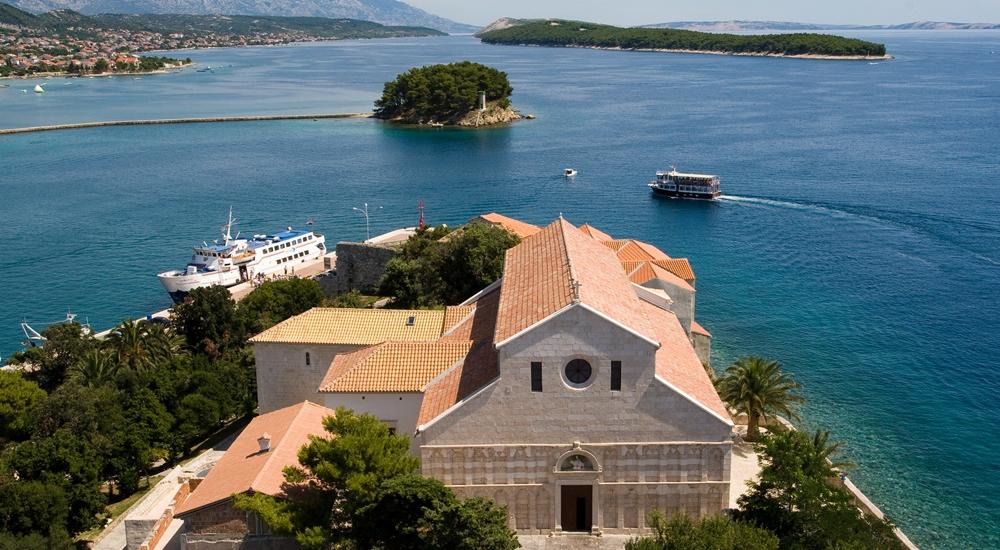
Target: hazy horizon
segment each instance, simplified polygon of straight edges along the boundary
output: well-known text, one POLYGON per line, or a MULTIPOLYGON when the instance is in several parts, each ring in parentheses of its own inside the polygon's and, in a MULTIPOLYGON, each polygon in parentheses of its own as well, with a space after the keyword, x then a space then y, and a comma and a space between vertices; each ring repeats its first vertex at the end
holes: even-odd
POLYGON ((928 0, 884 0, 878 3, 867 0, 844 0, 838 3, 786 0, 675 0, 669 3, 653 0, 622 0, 612 3, 582 0, 506 0, 503 4, 484 0, 403 0, 410 4, 435 14, 465 23, 484 25, 500 17, 577 19, 619 25, 636 25, 678 21, 750 20, 784 21, 823 24, 896 24, 924 20, 971 23, 1000 23, 1000 2, 987 0, 954 0, 947 2, 928 0))

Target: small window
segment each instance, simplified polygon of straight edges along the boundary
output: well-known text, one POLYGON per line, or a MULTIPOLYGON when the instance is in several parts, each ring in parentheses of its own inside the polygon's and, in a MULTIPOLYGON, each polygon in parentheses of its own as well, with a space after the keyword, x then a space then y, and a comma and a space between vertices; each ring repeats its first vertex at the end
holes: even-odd
POLYGON ((306 366, 310 366, 311 364, 311 357, 309 352, 306 352, 305 355, 305 362, 306 366))
POLYGON ((409 326, 414 326, 416 317, 412 315, 407 318, 406 325, 409 326))
POLYGON ((531 392, 542 392, 542 362, 531 362, 531 392))
POLYGON ((611 391, 621 391, 621 361, 611 361, 611 391))

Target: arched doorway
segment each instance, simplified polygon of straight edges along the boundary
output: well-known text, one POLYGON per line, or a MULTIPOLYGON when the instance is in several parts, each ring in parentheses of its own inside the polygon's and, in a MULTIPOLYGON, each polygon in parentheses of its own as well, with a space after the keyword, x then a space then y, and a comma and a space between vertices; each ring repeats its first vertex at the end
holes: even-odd
POLYGON ((590 533, 599 531, 599 514, 600 506, 598 494, 598 485, 601 469, 595 456, 581 448, 579 443, 575 443, 572 450, 562 454, 556 462, 553 472, 556 478, 555 521, 557 530, 565 532, 590 533))

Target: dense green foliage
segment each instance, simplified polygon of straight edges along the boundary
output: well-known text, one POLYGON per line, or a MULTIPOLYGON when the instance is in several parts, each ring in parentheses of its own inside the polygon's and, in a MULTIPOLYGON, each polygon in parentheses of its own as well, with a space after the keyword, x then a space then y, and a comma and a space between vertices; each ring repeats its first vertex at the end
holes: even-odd
POLYGON ((806 33, 755 35, 742 35, 711 33, 674 29, 624 28, 577 21, 557 20, 533 21, 507 28, 487 32, 480 35, 482 42, 494 44, 591 47, 633 49, 657 49, 766 54, 842 56, 883 56, 886 52, 884 45, 860 40, 824 34, 806 33))
POLYGON ((747 441, 753 441, 758 438, 760 422, 776 415, 783 415, 794 418, 795 414, 794 407, 803 401, 797 392, 800 387, 789 374, 782 372, 782 366, 779 362, 759 357, 744 357, 739 359, 725 371, 724 375, 715 382, 720 396, 730 409, 748 416, 748 426, 747 441))
POLYGON ((848 465, 830 460, 839 451, 839 444, 831 444, 825 431, 811 436, 797 431, 780 429, 764 436, 755 446, 763 467, 758 481, 751 484, 750 491, 738 500, 739 509, 735 514, 736 519, 749 522, 773 532, 781 538, 781 549, 898 549, 904 548, 894 535, 891 523, 864 514, 858 509, 849 493, 831 481, 838 475, 838 469, 848 465))
POLYGON ((4 3, 0 3, 0 24, 9 24, 27 28, 57 31, 82 36, 91 36, 93 29, 141 31, 162 33, 245 35, 257 33, 299 33, 317 37, 345 39, 402 37, 411 36, 441 36, 447 34, 430 28, 406 26, 387 26, 369 21, 320 17, 289 17, 254 15, 130 14, 104 14, 87 16, 70 10, 62 10, 35 15, 4 3))
POLYGON ((251 413, 257 405, 253 356, 246 344, 247 328, 269 325, 321 303, 324 297, 315 280, 291 280, 263 284, 237 307, 226 288, 197 289, 173 309, 173 325, 126 320, 101 341, 89 336, 76 322, 53 325, 44 330, 45 344, 15 355, 12 362, 22 364, 22 372, 0 372, 0 548, 63 548, 72 534, 97 526, 108 500, 124 498, 138 490, 155 465, 170 466, 208 436, 231 421, 251 413))
POLYGON ((725 516, 709 517, 696 522, 684 515, 675 516, 668 519, 658 512, 653 512, 649 518, 649 525, 652 531, 650 536, 630 539, 626 544, 625 550, 779 550, 779 538, 765 529, 746 523, 737 521, 725 516))
POLYGON ((276 533, 293 534, 304 549, 338 548, 426 550, 445 548, 464 550, 483 549, 510 550, 519 546, 513 532, 506 528, 506 511, 495 504, 481 499, 459 501, 452 491, 438 481, 418 476, 419 461, 409 452, 410 443, 407 438, 393 434, 381 420, 369 414, 358 415, 347 409, 337 408, 336 415, 323 420, 329 438, 315 438, 301 449, 298 456, 302 468, 290 467, 285 469, 286 499, 259 494, 236 496, 236 507, 255 511, 276 533))
POLYGON ((442 64, 413 68, 397 76, 395 80, 386 82, 381 98, 375 102, 376 117, 390 119, 402 118, 409 121, 432 120, 454 120, 477 108, 478 92, 485 91, 488 102, 498 101, 506 104, 512 92, 506 73, 477 63, 464 61, 459 63, 442 64))
POLYGON ((288 279, 284 280, 269 281, 262 284, 238 304, 238 312, 249 336, 271 327, 278 322, 324 304, 325 295, 319 284, 311 279, 288 279))
POLYGON ((422 308, 458 304, 501 277, 505 252, 520 241, 516 236, 500 228, 484 224, 470 224, 449 234, 446 227, 421 229, 405 243, 400 253, 388 263, 380 285, 380 295, 393 297, 393 307, 406 308, 422 308))

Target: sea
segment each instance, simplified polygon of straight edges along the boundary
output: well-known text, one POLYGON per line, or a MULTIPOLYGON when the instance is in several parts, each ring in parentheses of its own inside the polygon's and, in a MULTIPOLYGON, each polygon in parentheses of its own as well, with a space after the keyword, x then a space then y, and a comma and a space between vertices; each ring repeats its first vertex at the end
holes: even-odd
POLYGON ((73 312, 99 330, 170 305, 155 273, 185 265, 192 246, 218 238, 231 205, 244 236, 314 222, 330 243, 365 238, 365 219, 354 208, 369 207, 372 234, 416 224, 421 201, 428 223, 456 225, 490 210, 542 225, 562 215, 575 224, 589 223, 617 237, 641 239, 692 262, 697 276, 697 319, 713 333, 713 365, 720 370, 742 355, 761 355, 781 361, 803 386, 802 428, 829 430, 855 466, 850 478, 922 548, 1000 548, 1000 424, 995 417, 1000 391, 1000 31, 857 31, 852 35, 887 43, 892 62, 827 61, 483 45, 470 36, 315 43, 286 46, 173 52, 196 61, 196 66, 161 76, 47 79, 44 94, 31 93, 36 81, 5 80, 0 91, 0 128, 103 120, 260 114, 357 112, 369 110, 387 80, 413 66, 470 59, 505 70, 512 81, 514 105, 538 119, 481 131, 406 128, 371 120, 317 120, 119 127, 0 136, 0 356, 21 350, 22 320, 39 330, 73 312), (725 196, 714 204, 654 198, 644 184, 669 167, 720 175, 725 196), (574 179, 561 176, 567 166, 580 171, 574 179))

